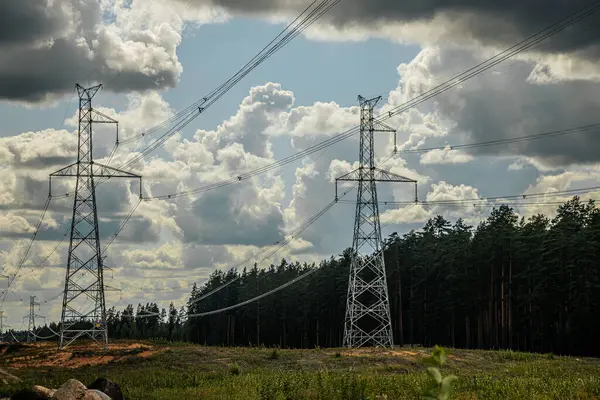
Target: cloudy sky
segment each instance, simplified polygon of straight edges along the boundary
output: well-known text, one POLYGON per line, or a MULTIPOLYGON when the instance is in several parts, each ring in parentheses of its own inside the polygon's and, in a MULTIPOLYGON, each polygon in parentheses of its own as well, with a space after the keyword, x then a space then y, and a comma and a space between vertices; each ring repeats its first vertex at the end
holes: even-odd
MULTIPOLYGON (((0 2, 0 274, 14 274, 25 251, 47 197, 48 174, 75 161, 77 127, 75 85, 105 84, 94 100, 94 108, 120 122, 120 139, 134 137, 202 98, 244 65, 307 5, 307 1, 273 0, 234 1, 228 0, 9 0, 0 2)), ((144 177, 144 196, 160 196, 197 188, 242 174, 303 150, 360 123, 356 96, 382 97, 377 113, 396 107, 581 8, 589 1, 548 0, 541 9, 538 2, 431 0, 416 2, 342 0, 330 13, 245 78, 222 99, 153 152, 128 168, 144 177)), ((152 301, 182 305, 193 282, 202 283, 215 268, 226 269, 248 259, 261 260, 269 249, 326 206, 334 198, 334 178, 355 168, 359 144, 356 136, 287 166, 223 188, 174 199, 143 201, 107 253, 105 284, 123 291, 107 293, 107 306, 152 301)), ((599 123, 600 83, 599 11, 568 29, 439 96, 386 121, 398 131, 399 150, 433 148, 529 135, 599 123)), ((547 192, 546 201, 564 200, 550 193, 598 185, 599 131, 459 151, 447 149, 388 157, 393 149, 391 136, 385 132, 377 135, 376 156, 389 171, 417 180, 420 200, 453 200, 547 192)), ((67 244, 63 240, 71 219, 72 197, 55 197, 28 258, 9 291, 4 307, 11 327, 20 328, 30 293, 41 303, 40 313, 56 321, 60 316, 60 298, 66 266, 67 244)), ((261 264, 284 257, 307 262, 340 253, 352 243, 353 204, 339 203, 283 249, 261 264)), ((467 206, 381 206, 383 235, 419 228, 430 217, 440 213, 452 221, 461 216, 474 226, 492 208, 467 206)), ((136 181, 113 181, 101 185, 97 194, 101 236, 106 242, 138 201, 136 181)), ((115 142, 114 127, 102 126, 94 130, 94 157, 106 164, 115 142)), ((145 137, 120 146, 109 163, 117 167, 145 148, 154 137, 145 137)), ((405 185, 381 184, 380 201, 411 201, 413 189, 405 185)), ((53 184, 54 195, 73 191, 75 181, 65 178, 53 184)), ((519 207, 518 214, 552 213, 553 206, 519 207)), ((6 287, 6 279, 0 281, 0 291, 6 287)), ((345 199, 355 199, 353 191, 345 199)))

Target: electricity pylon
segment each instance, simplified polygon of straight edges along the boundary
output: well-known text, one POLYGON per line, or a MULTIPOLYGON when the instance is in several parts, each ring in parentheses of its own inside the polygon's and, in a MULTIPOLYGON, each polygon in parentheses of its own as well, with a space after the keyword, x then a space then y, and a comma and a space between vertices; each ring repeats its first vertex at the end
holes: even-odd
POLYGON ((26 341, 30 343, 32 342, 36 342, 36 336, 34 332, 35 328, 35 319, 36 317, 45 319, 45 317, 35 313, 35 306, 40 306, 40 303, 35 302, 36 296, 30 296, 30 304, 29 315, 23 318, 28 318, 29 322, 28 323, 28 328, 27 337, 26 341))
POLYGON ((8 318, 4 316, 4 311, 2 310, 0 310, 0 335, 4 334, 3 333, 4 325, 4 320, 8 318))
MULTIPOLYGON (((3 333, 4 325, 4 320, 8 318, 4 316, 4 310, 0 310, 0 335, 4 334, 3 333)), ((10 280, 10 276, 6 275, 0 274, 0 278, 6 278, 9 283, 10 280)), ((8 289, 8 285, 7 283, 7 288, 1 292, 0 296, 4 296, 7 293, 8 289)))
POLYGON ((414 183, 416 192, 416 181, 375 167, 374 146, 374 132, 393 132, 396 139, 394 129, 374 119, 374 108, 381 98, 366 99, 359 95, 361 111, 359 157, 359 168, 336 179, 336 201, 338 181, 352 181, 358 183, 358 188, 351 262, 348 287, 343 342, 344 347, 356 348, 368 345, 380 347, 393 347, 393 338, 387 282, 385 270, 376 185, 376 182, 391 182, 414 183))
MULTIPOLYGON (((76 177, 76 182, 66 274, 62 308, 59 344, 61 350, 82 336, 86 335, 106 348, 108 344, 108 337, 106 320, 105 291, 103 276, 103 258, 101 254, 100 239, 96 201, 96 178, 132 178, 140 180, 140 199, 142 187, 140 176, 95 162, 93 158, 93 139, 92 128, 93 124, 119 124, 115 120, 92 108, 92 99, 101 87, 100 85, 85 89, 78 84, 76 86, 79 98, 79 110, 78 149, 77 162, 57 171, 50 175, 50 196, 52 189, 52 177, 76 177), (90 306, 85 300, 91 300, 90 306)), ((117 145, 118 143, 118 125, 117 126, 117 145)))

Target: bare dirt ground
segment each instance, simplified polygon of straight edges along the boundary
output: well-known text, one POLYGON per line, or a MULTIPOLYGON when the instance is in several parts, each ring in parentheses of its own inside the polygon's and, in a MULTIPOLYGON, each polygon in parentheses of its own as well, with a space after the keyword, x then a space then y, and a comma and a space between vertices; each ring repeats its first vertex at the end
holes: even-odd
POLYGON ((166 347, 157 348, 151 344, 142 342, 121 342, 110 344, 107 350, 102 349, 96 343, 80 342, 74 344, 63 351, 57 352, 56 343, 44 342, 45 343, 22 344, 0 344, 1 365, 13 369, 19 369, 31 367, 58 367, 75 369, 85 366, 101 365, 136 358, 146 358, 167 350, 166 347))

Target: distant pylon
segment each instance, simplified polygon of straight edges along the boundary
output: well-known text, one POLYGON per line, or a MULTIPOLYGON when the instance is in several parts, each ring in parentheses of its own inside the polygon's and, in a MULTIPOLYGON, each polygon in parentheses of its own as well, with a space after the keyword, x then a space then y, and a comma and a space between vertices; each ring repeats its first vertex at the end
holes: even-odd
POLYGON ((376 182, 392 182, 415 183, 415 192, 417 181, 376 168, 374 153, 374 132, 393 132, 395 137, 394 129, 374 119, 374 108, 381 98, 366 99, 359 96, 361 111, 359 157, 359 168, 336 179, 336 201, 338 181, 351 181, 358 182, 358 188, 351 262, 348 287, 343 342, 344 347, 354 348, 364 346, 393 347, 393 339, 387 282, 385 270, 376 185, 376 182))
MULTIPOLYGON (((4 316, 4 310, 0 310, 0 336, 3 335, 4 324, 4 320, 8 318, 4 316)), ((0 279, 2 278, 6 278, 8 282, 9 280, 10 282, 10 276, 6 275, 0 274, 0 279)), ((8 286, 7 284, 7 288, 2 291, 0 295, 1 296, 5 296, 8 290, 8 286)))
MULTIPOLYGON (((92 127, 94 123, 107 124, 119 124, 115 120, 92 108, 92 99, 101 87, 100 85, 85 89, 78 84, 76 86, 79 98, 79 112, 78 149, 77 162, 66 167, 50 175, 50 195, 52 190, 51 181, 52 177, 77 177, 76 181, 67 264, 61 319, 59 342, 59 349, 63 349, 77 339, 85 335, 107 347, 108 337, 106 320, 105 289, 103 278, 103 259, 101 254, 100 239, 96 201, 96 185, 95 178, 134 178, 140 180, 140 199, 142 186, 140 176, 94 162, 93 155, 93 140, 92 127), (84 300, 91 300, 91 305, 84 300)), ((118 144, 118 125, 117 126, 117 146, 118 144)))
POLYGON ((4 320, 8 318, 4 316, 4 311, 2 310, 0 310, 0 335, 4 334, 3 333, 4 325, 4 320))
POLYGON ((29 322, 28 323, 27 342, 36 342, 36 336, 34 332, 35 330, 35 317, 41 318, 45 317, 35 314, 35 305, 40 306, 40 304, 35 301, 36 296, 30 296, 30 302, 29 315, 23 318, 28 318, 29 322))

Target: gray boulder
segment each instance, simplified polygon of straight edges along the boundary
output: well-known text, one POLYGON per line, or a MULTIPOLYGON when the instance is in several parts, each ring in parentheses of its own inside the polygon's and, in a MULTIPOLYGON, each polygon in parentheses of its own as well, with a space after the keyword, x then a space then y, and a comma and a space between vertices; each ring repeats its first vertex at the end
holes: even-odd
POLYGON ((88 400, 112 400, 109 396, 102 392, 98 390, 94 389, 87 389, 85 395, 83 399, 88 400))
POLYGON ((36 385, 32 387, 32 391, 34 392, 42 398, 47 399, 51 399, 54 394, 57 391, 53 389, 45 388, 46 387, 36 385))
POLYGON ((50 400, 81 400, 85 399, 86 392, 87 388, 84 384, 74 379, 70 379, 57 390, 56 390, 50 400))
MULTIPOLYGON (((102 378, 97 380, 91 384, 89 388, 82 383, 74 379, 70 379, 57 390, 46 388, 42 386, 34 386, 30 389, 22 391, 13 396, 10 400, 120 400, 124 400, 119 387, 116 383, 110 381, 102 378)), ((0 399, 1 400, 8 400, 10 399, 0 399)))
POLYGON ((89 385, 88 384, 88 389, 95 389, 102 392, 110 397, 111 400, 124 400, 121 390, 119 385, 107 379, 103 378, 97 379, 89 385))

